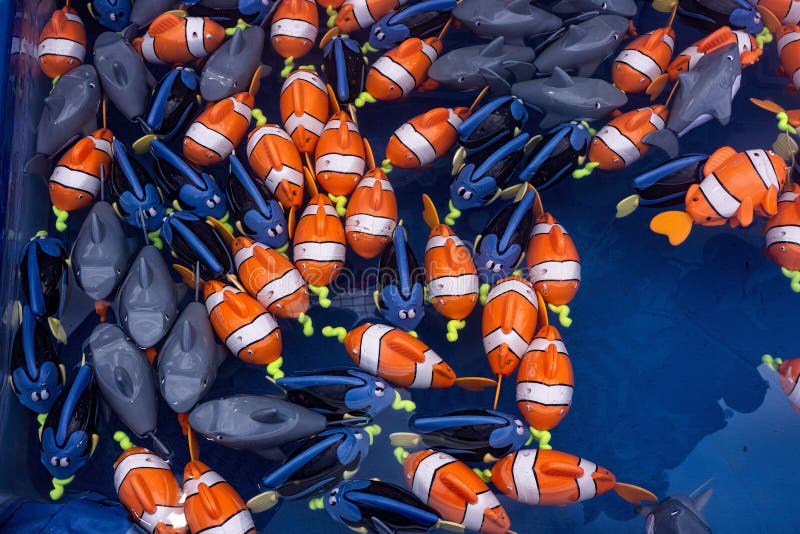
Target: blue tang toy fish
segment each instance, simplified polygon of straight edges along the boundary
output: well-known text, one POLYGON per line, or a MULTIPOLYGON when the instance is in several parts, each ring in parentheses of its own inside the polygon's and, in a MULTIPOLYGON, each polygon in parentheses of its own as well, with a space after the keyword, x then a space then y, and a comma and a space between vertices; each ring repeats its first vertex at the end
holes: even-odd
MULTIPOLYGON (((132 226, 142 229, 149 233, 158 231, 166 211, 160 191, 156 185, 154 179, 148 170, 134 158, 129 157, 124 147, 117 138, 113 140, 114 158, 110 181, 112 193, 116 200, 113 204, 115 210, 123 220, 132 226)), ((161 243, 155 243, 159 248, 161 243)))
POLYGON ((407 242, 405 231, 401 224, 395 230, 392 240, 383 251, 380 260, 380 266, 378 286, 375 296, 376 304, 382 316, 393 325, 406 330, 413 330, 419 325, 425 314, 424 304, 425 288, 424 271, 420 268, 412 249, 407 242))
POLYGON ((121 31, 127 27, 130 21, 132 6, 130 0, 93 0, 87 4, 87 8, 95 19, 103 26, 115 32, 121 31))
POLYGON ((586 124, 578 121, 572 121, 555 127, 542 136, 538 136, 534 139, 536 143, 522 169, 519 174, 519 179, 524 182, 528 182, 540 191, 545 190, 555 185, 584 163, 587 156, 592 136, 586 124))
POLYGON ((22 257, 19 268, 23 294, 33 315, 40 318, 45 317, 58 317, 63 306, 66 292, 67 270, 67 253, 63 244, 59 239, 47 236, 46 232, 41 232, 28 242, 23 250, 22 257))
POLYGON ((380 50, 387 50, 397 46, 407 39, 412 37, 425 38, 438 33, 443 27, 451 16, 451 12, 456 4, 456 0, 425 0, 399 10, 388 13, 375 23, 370 30, 369 43, 373 48, 380 50))

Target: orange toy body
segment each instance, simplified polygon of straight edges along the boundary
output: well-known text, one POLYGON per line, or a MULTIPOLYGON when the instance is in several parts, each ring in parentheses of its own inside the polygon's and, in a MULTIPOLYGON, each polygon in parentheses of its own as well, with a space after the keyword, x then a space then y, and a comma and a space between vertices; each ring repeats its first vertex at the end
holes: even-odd
POLYGON ((597 133, 591 142, 588 157, 590 161, 599 163, 598 168, 608 171, 622 169, 636 161, 649 151, 650 145, 643 140, 649 133, 664 129, 669 111, 665 106, 660 104, 650 107, 645 107, 627 112, 613 119, 597 133))
POLYGON ((800 358, 794 358, 783 361, 777 370, 779 374, 779 382, 782 389, 795 411, 800 412, 800 388, 797 383, 800 379, 800 358))
POLYGON ((594 463, 570 454, 554 450, 536 449, 526 449, 505 456, 492 466, 492 482, 498 489, 509 497, 525 504, 559 506, 586 500, 615 488, 616 480, 612 473, 594 463))
POLYGON ((295 318, 308 310, 309 302, 308 288, 300 273, 290 261, 277 251, 247 237, 237 237, 233 242, 232 246, 238 277, 248 292, 252 296, 271 313, 282 318, 295 318))
POLYGON ((522 360, 517 377, 516 397, 518 408, 528 424, 539 430, 549 430, 556 427, 566 415, 571 405, 574 386, 573 368, 565 346, 559 333, 555 327, 549 325, 541 328, 532 342, 522 360))
POLYGON ((131 42, 147 62, 157 64, 183 65, 208 56, 220 46, 225 38, 225 30, 221 25, 207 17, 182 16, 173 12, 166 12, 159 16, 151 23, 143 37, 135 39, 131 42))
POLYGON ((407 0, 344 0, 339 9, 334 24, 340 29, 342 33, 351 33, 363 29, 368 29, 376 22, 385 15, 405 4, 407 0))
POLYGON ((364 174, 366 153, 363 139, 357 126, 346 111, 340 111, 333 114, 325 125, 316 147, 315 158, 315 171, 318 183, 323 190, 337 196, 345 196, 351 194, 364 174))
POLYGON ((99 193, 101 188, 101 169, 106 180, 109 176, 112 153, 113 134, 110 130, 103 128, 81 139, 66 152, 60 158, 49 179, 49 187, 51 202, 56 208, 66 211, 72 211, 84 208, 92 204, 99 193))
POLYGON ((273 14, 270 35, 273 48, 281 57, 298 59, 304 56, 313 49, 319 30, 319 22, 318 9, 314 0, 284 0, 278 6, 273 14))
POLYGON ((436 158, 441 157, 448 153, 457 140, 457 129, 465 118, 469 116, 468 108, 435 108, 406 122, 393 133, 386 146, 386 155, 392 165, 403 168, 418 168, 431 164, 436 158))
POLYGON ((479 281, 476 269, 469 249, 447 224, 440 224, 432 229, 428 237, 424 258, 425 276, 428 294, 435 309, 446 318, 460 320, 466 318, 472 311, 477 301, 479 281))
POLYGON ((513 373, 534 337, 538 318, 538 300, 535 290, 530 282, 519 276, 509 276, 498 281, 490 291, 483 309, 482 324, 482 332, 484 349, 494 374, 507 377, 513 373))
POLYGON ((293 207, 298 208, 302 205, 305 180, 301 156, 289 135, 280 127, 274 124, 261 126, 253 130, 248 136, 247 153, 249 164, 258 177, 262 180, 272 194, 287 211, 293 207))
POLYGON ((181 501, 181 489, 167 462, 147 449, 140 447, 133 447, 124 451, 114 463, 114 483, 119 500, 126 508, 139 525, 148 533, 175 534, 187 532, 183 505, 181 501))
POLYGON ((403 463, 404 477, 408 486, 415 495, 435 510, 447 521, 464 524, 467 530, 476 531, 488 534, 504 534, 510 530, 510 521, 507 514, 490 488, 467 465, 444 453, 431 450, 422 450, 409 455, 403 463))
POLYGON ((309 154, 313 153, 327 121, 329 117, 329 101, 326 84, 316 72, 305 70, 296 70, 287 77, 282 86, 280 96, 280 108, 282 123, 300 152, 309 154))
POLYGON ((424 40, 416 37, 410 37, 372 63, 367 74, 365 85, 366 91, 378 100, 385 101, 396 100, 407 96, 415 89, 428 80, 428 71, 433 62, 437 59, 442 49, 442 43, 437 37, 431 37, 424 40))
POLYGON ((777 213, 768 219, 764 227, 765 241, 764 252, 766 256, 778 265, 792 271, 800 271, 800 186, 792 183, 787 190, 780 194, 778 198, 778 206, 777 213))
POLYGON ((398 212, 397 202, 393 188, 386 174, 380 168, 369 170, 358 184, 348 203, 345 218, 345 230, 348 246, 358 255, 365 258, 374 258, 382 252, 391 239, 395 228, 397 224, 398 212))
POLYGON ((781 24, 800 24, 800 1, 796 0, 759 0, 757 5, 761 8, 766 8, 778 19, 781 24))
POLYGON ((793 24, 788 24, 781 27, 775 37, 777 41, 777 47, 780 60, 782 73, 791 80, 790 88, 796 91, 800 90, 800 26, 793 24))
POLYGON ((249 510, 241 497, 232 486, 208 466, 197 460, 192 460, 186 466, 184 472, 183 490, 186 495, 184 506, 187 522, 191 532, 214 532, 220 534, 256 534, 256 529, 249 510))
POLYGON ((85 57, 87 42, 86 32, 82 20, 76 11, 69 7, 65 7, 54 12, 52 16, 40 33, 37 49, 37 56, 40 67, 46 76, 53 78, 60 76, 81 65, 85 57))
POLYGON ((223 162, 242 141, 247 133, 251 118, 254 105, 254 96, 247 92, 242 92, 215 103, 210 103, 191 125, 186 132, 183 144, 183 153, 186 159, 198 165, 214 165, 223 162))
MULTIPOLYGON (((763 52, 752 35, 742 30, 733 31, 725 25, 684 50, 666 68, 671 81, 676 81, 680 73, 693 69, 706 54, 723 49, 732 43, 737 43, 739 50, 741 66, 748 66, 754 64, 761 56, 763 52)), ((800 6, 800 1, 794 2, 800 6)))
POLYGON ((217 336, 224 341, 229 351, 247 363, 264 365, 272 362, 280 356, 282 345, 281 334, 275 321, 265 308, 245 292, 216 280, 212 280, 204 285, 203 291, 206 308, 217 336))
POLYGON ((581 266, 578 252, 572 239, 563 227, 548 213, 542 213, 537 217, 531 237, 526 252, 526 262, 529 268, 530 279, 536 289, 547 303, 558 305, 568 304, 576 295, 580 285, 581 277, 581 266))
POLYGON ((424 343, 401 329, 381 324, 365 323, 348 332, 344 340, 345 349, 353 361, 362 369, 386 380, 397 387, 416 388, 450 388, 455 384, 456 376, 452 368, 424 343))
POLYGON ((304 279, 310 284, 317 286, 325 286, 331 283, 338 275, 344 265, 346 251, 344 227, 334 207, 326 195, 319 193, 312 198, 302 213, 293 236, 293 257, 294 263, 304 279))
POLYGON ((638 93, 643 92, 660 76, 665 72, 671 60, 673 51, 675 35, 671 28, 660 28, 660 29, 641 35, 630 42, 616 58, 612 66, 612 76, 613 82, 618 88, 627 93, 638 93))

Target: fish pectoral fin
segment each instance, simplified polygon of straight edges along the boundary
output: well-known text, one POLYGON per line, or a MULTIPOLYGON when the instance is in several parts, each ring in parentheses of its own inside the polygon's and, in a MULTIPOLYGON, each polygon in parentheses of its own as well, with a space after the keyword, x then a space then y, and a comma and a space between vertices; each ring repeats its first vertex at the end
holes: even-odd
POLYGON ((418 446, 422 438, 418 434, 409 432, 397 432, 389 435, 390 441, 393 446, 408 449, 414 448, 418 446))
POLYGON ((252 513, 259 513, 268 510, 276 505, 278 501, 278 494, 274 491, 267 491, 253 497, 247 501, 247 505, 252 513))
POLYGON ((437 226, 438 226, 440 222, 438 214, 431 198, 426 194, 422 194, 423 212, 423 219, 428 226, 432 229, 437 226))
POLYGON ((731 158, 737 154, 736 150, 729 146, 722 146, 710 155, 703 168, 703 176, 705 177, 714 172, 718 169, 731 158))
POLYGON ((478 496, 472 488, 457 476, 450 472, 443 472, 440 481, 452 492, 468 503, 473 504, 478 503, 478 496))
POLYGON ((778 188, 773 185, 767 191, 761 204, 764 211, 769 215, 773 215, 777 213, 778 209, 778 188))
POLYGON ((441 519, 436 523, 435 527, 442 530, 450 532, 463 533, 466 529, 465 525, 458 523, 447 521, 441 519))
POLYGON ((646 94, 651 97, 651 101, 656 99, 663 90, 669 80, 669 74, 663 73, 655 78, 646 89, 646 94))
POLYGON ((754 204, 751 197, 747 196, 742 199, 739 207, 736 212, 736 217, 741 225, 743 227, 747 227, 753 222, 754 214, 754 204))
POLYGON ((584 470, 580 466, 563 462, 547 462, 542 468, 542 473, 549 476, 565 478, 579 478, 584 475, 584 470))
POLYGON ((667 236, 671 245, 676 246, 684 242, 690 233, 693 221, 687 213, 680 211, 668 211, 657 215, 650 221, 650 229, 656 233, 667 236))
POLYGON ((399 354, 415 363, 421 363, 425 360, 425 356, 421 351, 414 347, 409 345, 408 339, 402 338, 397 339, 391 339, 386 341, 386 347, 390 350, 399 354))
POLYGON ((679 145, 677 137, 671 130, 665 129, 659 129, 661 130, 656 130, 644 136, 642 140, 649 145, 658 147, 662 150, 672 159, 676 158, 679 153, 679 145))
POLYGON ((657 502, 658 498, 650 491, 641 487, 635 485, 617 482, 615 485, 614 490, 619 496, 628 502, 634 504, 638 504, 643 501, 652 502, 657 502))
POLYGON ((491 388, 495 388, 497 384, 495 380, 483 377, 460 377, 455 380, 455 385, 465 390, 479 392, 491 388))

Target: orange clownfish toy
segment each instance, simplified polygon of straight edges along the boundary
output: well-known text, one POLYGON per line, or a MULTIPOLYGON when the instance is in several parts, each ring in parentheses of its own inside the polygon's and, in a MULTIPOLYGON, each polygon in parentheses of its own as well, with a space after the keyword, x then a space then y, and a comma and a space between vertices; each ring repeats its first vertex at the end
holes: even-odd
POLYGON ((64 8, 55 11, 49 21, 43 28, 40 34, 37 47, 37 58, 42 71, 50 78, 55 78, 64 74, 82 64, 86 53, 87 39, 86 32, 82 20, 76 11, 66 5, 64 8))
POLYGON ((302 57, 312 50, 316 41, 319 29, 319 22, 318 9, 314 0, 284 0, 278 4, 273 15, 270 33, 270 38, 274 49, 281 57, 297 59, 302 57))
POLYGON ((781 27, 775 36, 777 40, 777 47, 781 65, 779 71, 784 75, 788 77, 791 81, 787 89, 791 92, 796 93, 800 90, 800 26, 793 24, 789 24, 781 27))
POLYGON ((660 146, 672 159, 678 156, 678 143, 676 135, 665 127, 668 114, 668 108, 661 104, 629 111, 613 119, 597 132, 590 144, 588 160, 597 163, 599 169, 607 171, 620 170, 630 165, 646 154, 651 146, 660 146))
POLYGON ((182 12, 174 11, 169 11, 157 17, 150 25, 144 36, 133 40, 132 44, 148 63, 158 64, 183 65, 208 56, 220 46, 225 38, 225 30, 221 25, 209 18, 189 16, 182 12))
POLYGON ((187 532, 180 487, 167 462, 149 450, 141 447, 130 447, 124 451, 114 463, 114 482, 119 501, 125 506, 138 525, 147 533, 172 534, 181 534, 187 532))
POLYGON ((109 176, 112 153, 113 133, 104 127, 81 139, 66 152, 60 158, 49 179, 50 198, 57 218, 56 227, 62 231, 67 228, 65 222, 69 213, 91 205, 101 190, 102 180, 109 176))
POLYGON ((374 168, 366 173, 357 186, 347 205, 345 216, 345 232, 348 245, 355 253, 364 258, 371 259, 382 253, 387 244, 391 241, 398 218, 398 208, 394 190, 384 171, 379 168, 374 168))
POLYGON ((187 523, 191 532, 201 532, 225 534, 253 534, 257 532, 250 512, 244 501, 234 488, 218 474, 205 464, 197 460, 192 460, 184 468, 183 491, 186 496, 184 506, 187 523))
POLYGON ((248 92, 242 92, 218 102, 208 104, 204 111, 195 119, 186 132, 183 144, 183 154, 186 159, 200 166, 218 164, 224 161, 242 141, 247 133, 251 118, 254 105, 254 96, 248 92))
MULTIPOLYGON (((716 30, 704 38, 697 41, 692 45, 681 52, 669 65, 666 70, 671 81, 676 81, 680 73, 692 70, 705 55, 725 48, 734 42, 739 46, 740 62, 743 67, 754 64, 761 56, 763 52, 754 36, 742 30, 733 30, 729 27, 725 26, 716 30)), ((800 7, 800 1, 796 2, 800 7)))
POLYGON ((264 182, 268 189, 285 209, 298 208, 302 205, 305 180, 304 169, 300 154, 289 135, 280 126, 269 124, 255 128, 248 136, 247 153, 249 164, 258 177, 264 182))
POLYGON ((368 29, 385 15, 405 4, 407 0, 344 0, 334 20, 334 25, 339 29, 341 33, 350 33, 364 29, 368 29))
POLYGON ((435 108, 410 120, 399 127, 391 136, 386 147, 386 156, 392 165, 402 168, 420 168, 430 164, 437 158, 446 155, 457 141, 457 130, 463 120, 469 116, 470 109, 463 107, 457 108, 435 108))
POLYGON ((383 101, 397 100, 407 96, 416 88, 425 85, 435 85, 428 77, 428 71, 433 62, 437 59, 442 50, 442 41, 435 37, 430 37, 424 40, 416 37, 410 37, 372 63, 368 71, 365 84, 365 90, 378 100, 383 101))
POLYGON ((424 263, 427 292, 433 306, 442 315, 451 320, 448 324, 448 340, 457 341, 457 330, 464 327, 464 320, 473 310, 478 299, 479 278, 469 249, 448 225, 440 223, 438 215, 430 197, 423 195, 423 218, 431 230, 428 237, 424 257, 424 263))
POLYGON ((356 186, 363 176, 366 164, 365 142, 360 133, 358 127, 346 111, 340 110, 332 115, 326 124, 316 146, 315 157, 315 173, 319 186, 325 191, 337 196, 346 196, 353 192, 356 186))
POLYGON ((608 470, 592 462, 568 453, 545 449, 525 449, 507 455, 494 464, 491 471, 491 480, 498 489, 510 498, 529 505, 552 506, 560 506, 587 500, 613 489, 623 499, 633 504, 638 504, 643 501, 657 502, 657 497, 647 490, 634 485, 617 482, 615 476, 608 470))
POLYGON ((282 346, 281 334, 275 321, 265 308, 245 292, 216 280, 212 280, 205 283, 203 290, 205 306, 217 336, 224 341, 229 350, 240 359, 250 364, 270 364, 280 357, 282 346))
POLYGON ((777 213, 768 219, 764 227, 765 243, 764 252, 767 257, 781 267, 793 271, 800 271, 800 186, 792 183, 784 192, 779 195, 777 213))
POLYGON ((298 221, 293 236, 293 259, 295 265, 314 293, 326 296, 320 288, 329 284, 338 276, 344 265, 346 250, 346 241, 344 227, 335 208, 326 195, 319 192, 313 195, 298 221))
POLYGON ((443 519, 464 525, 466 529, 487 534, 504 534, 510 532, 510 519, 495 495, 485 482, 467 465, 445 453, 429 449, 411 453, 403 462, 404 477, 408 486, 415 495, 440 514, 443 519))
POLYGON ((772 31, 776 30, 773 26, 777 23, 782 25, 791 24, 800 24, 800 1, 796 0, 758 0, 757 4, 757 8, 763 19, 766 25, 772 31))
POLYGON ((307 70, 297 70, 288 75, 282 86, 279 100, 281 117, 285 130, 291 137, 300 152, 306 154, 313 153, 330 114, 329 100, 326 84, 316 72, 307 70))
POLYGON ((685 211, 670 211, 659 214, 651 220, 650 227, 654 232, 668 236, 671 245, 679 245, 688 237, 693 223, 709 226, 720 226, 730 222, 731 227, 741 226, 746 227, 752 223, 755 215, 769 216, 776 215, 778 208, 778 196, 786 181, 787 171, 785 161, 772 151, 759 149, 738 152, 726 145, 714 152, 708 159, 702 169, 702 181, 691 185, 685 196, 685 211))
POLYGON ((675 15, 675 8, 666 26, 641 35, 626 45, 625 49, 616 57, 612 65, 612 79, 615 86, 626 93, 638 93, 645 92, 653 98, 659 94, 668 80, 668 76, 665 72, 671 61, 674 47, 675 33, 672 26, 675 15))

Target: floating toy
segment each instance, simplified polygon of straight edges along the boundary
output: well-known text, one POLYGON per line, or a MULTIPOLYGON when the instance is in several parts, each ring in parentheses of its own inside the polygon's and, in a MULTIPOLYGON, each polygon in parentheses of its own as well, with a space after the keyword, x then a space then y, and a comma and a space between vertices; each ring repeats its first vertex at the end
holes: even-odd
POLYGON ((800 88, 800 59, 798 59, 798 52, 800 48, 800 44, 795 44, 800 38, 800 26, 793 24, 789 24, 781 27, 776 35, 778 52, 781 64, 779 68, 779 73, 787 77, 791 80, 787 88, 791 93, 797 93, 800 88))
POLYGON ((616 57, 612 66, 612 78, 614 85, 628 94, 646 92, 652 99, 659 95, 669 78, 665 72, 671 61, 674 47, 675 33, 672 27, 675 15, 675 9, 665 26, 641 35, 626 45, 625 49, 616 57))
POLYGON ((581 14, 589 12, 598 12, 601 14, 610 14, 619 15, 628 18, 632 18, 636 16, 637 12, 637 4, 632 0, 559 0, 550 7, 552 12, 559 15, 576 14, 581 14))
POLYGON ((248 92, 241 92, 208 105, 194 120, 187 130, 183 142, 183 156, 192 163, 201 166, 215 165, 221 163, 231 155, 236 146, 240 144, 247 134, 251 119, 254 105, 254 95, 248 92))
POLYGON ((203 16, 229 26, 236 25, 239 20, 254 27, 260 27, 277 6, 278 2, 271 0, 194 0, 185 3, 187 11, 192 16, 203 16))
POLYGON ((323 58, 322 69, 328 81, 329 90, 341 107, 350 104, 354 104, 364 90, 367 70, 367 62, 357 42, 341 35, 335 35, 328 40, 323 39, 320 45, 323 49, 323 58))
POLYGON ((116 213, 127 223, 144 231, 157 247, 161 246, 160 234, 159 230, 166 211, 160 189, 156 185, 154 177, 138 160, 128 155, 123 145, 115 138, 113 142, 114 160, 111 169, 110 183, 112 195, 115 200, 113 207, 116 213))
POLYGON ((364 29, 368 29, 380 19, 405 4, 408 0, 344 0, 338 10, 338 12, 333 20, 334 26, 342 33, 350 33, 364 29))
POLYGON ((792 407, 796 412, 800 412, 800 388, 797 384, 800 379, 800 358, 795 358, 784 360, 777 358, 773 358, 769 355, 764 355, 761 360, 773 370, 778 372, 779 383, 783 391, 792 407))
POLYGON ((648 207, 660 207, 676 205, 682 203, 690 186, 700 182, 702 168, 707 159, 707 154, 690 154, 667 162, 662 165, 635 178, 632 183, 637 193, 620 201, 617 206, 617 217, 621 218, 631 213, 640 205, 648 207))
POLYGON ((219 474, 197 459, 193 459, 185 466, 183 478, 183 491, 186 496, 184 507, 185 515, 189 529, 193 532, 217 532, 223 534, 253 534, 257 532, 251 515, 244 501, 231 484, 226 481, 219 474))
POLYGON ((772 31, 781 25, 792 24, 800 24, 800 11, 798 11, 798 7, 793 0, 759 0, 755 6, 762 18, 763 24, 772 31))
POLYGON ((194 271, 199 264, 199 278, 206 280, 221 277, 234 272, 234 262, 228 246, 219 228, 190 212, 173 212, 164 219, 161 232, 164 239, 170 249, 172 254, 182 265, 174 264, 172 265, 190 286, 194 288, 196 283, 194 271))
MULTIPOLYGON (((261 59, 265 38, 265 31, 259 26, 249 26, 243 29, 237 27, 230 39, 226 41, 215 51, 210 55, 203 68, 200 80, 200 92, 204 100, 211 102, 219 101, 239 94, 247 89, 255 78, 256 84, 259 78, 267 75, 271 72, 271 68, 262 66, 261 59)), ((257 90, 257 85, 250 90, 254 94, 257 90)))
POLYGON ((346 196, 352 193, 364 174, 366 162, 365 142, 360 133, 358 127, 348 112, 344 111, 336 111, 329 119, 325 125, 317 143, 315 153, 315 172, 317 183, 324 191, 337 196, 346 196))
POLYGON ((313 153, 330 115, 328 92, 326 84, 315 71, 302 69, 291 72, 286 78, 282 86, 279 101, 282 121, 285 129, 291 137, 298 150, 305 154, 313 153))
POLYGON ((154 90, 150 109, 145 119, 147 135, 132 144, 134 149, 137 153, 144 153, 154 136, 170 139, 179 133, 194 116, 199 109, 201 100, 199 92, 199 77, 193 69, 186 67, 176 67, 168 72, 158 83, 154 90))
MULTIPOLYGON (((334 207, 326 195, 315 192, 297 222, 293 237, 293 259, 296 267, 309 285, 309 289, 324 300, 327 295, 327 286, 338 276, 344 265, 346 249, 345 242, 345 231, 341 220, 334 207)), ((313 182, 308 182, 313 192, 314 187, 313 182)))
POLYGON ((496 149, 504 143, 520 134, 528 119, 529 114, 521 99, 511 96, 502 96, 491 100, 471 113, 457 128, 459 146, 453 158, 453 168, 457 169, 467 156, 476 154, 480 151, 486 151, 496 149))
POLYGON ((302 207, 305 180, 302 160, 298 151, 289 135, 277 125, 272 124, 258 127, 249 134, 246 151, 250 166, 256 175, 286 210, 302 207))
POLYGON ((412 249, 407 240, 405 229, 401 223, 395 230, 391 241, 386 247, 381 255, 380 260, 378 287, 374 295, 377 309, 383 318, 391 324, 407 331, 413 331, 419 324, 425 315, 424 303, 425 295, 425 281, 424 272, 420 267, 412 249))
POLYGON ((357 185, 347 205, 345 216, 345 234, 349 248, 361 257, 369 259, 379 256, 391 240, 397 224, 397 202, 394 190, 384 171, 379 168, 374 168, 367 172, 357 185))
POLYGON ((679 74, 693 69, 706 54, 727 48, 731 44, 737 44, 742 67, 754 64, 761 56, 763 52, 754 36, 742 30, 731 30, 730 27, 725 26, 697 41, 691 46, 682 51, 668 66, 667 71, 671 81, 676 81, 679 74))
POLYGON ((763 30, 764 26, 762 15, 757 8, 756 3, 751 3, 746 0, 720 0, 716 2, 709 2, 702 0, 673 0, 674 4, 668 3, 670 8, 677 3, 677 12, 683 22, 705 31, 710 32, 722 26, 728 25, 737 29, 742 29, 751 34, 758 34, 763 30))
POLYGON ((529 156, 519 174, 519 179, 532 185, 540 192, 556 185, 583 165, 587 157, 592 138, 593 132, 586 122, 578 121, 571 121, 557 126, 541 136, 537 136, 531 143, 532 147, 529 151, 529 156))
POLYGON ((534 6, 523 0, 462 0, 453 8, 452 15, 458 20, 470 31, 480 37, 492 39, 501 36, 510 44, 523 45, 526 39, 556 31, 562 26, 562 20, 557 16, 541 8, 534 6))
POLYGON ((463 120, 469 116, 470 110, 464 107, 452 108, 445 108, 441 107, 432 109, 411 119, 394 131, 386 146, 386 155, 391 165, 403 168, 420 168, 431 164, 435 159, 445 156, 455 144, 457 140, 457 130, 463 120))
POLYGON ((58 238, 49 237, 46 232, 40 232, 27 243, 22 251, 19 269, 20 280, 24 297, 33 315, 39 319, 47 318, 52 328, 60 315, 65 303, 68 267, 67 260, 67 253, 62 242, 58 238))
POLYGON ((288 60, 300 59, 312 50, 317 39, 319 28, 319 18, 317 6, 313 0, 287 0, 279 3, 272 16, 272 21, 270 32, 270 37, 273 48, 280 56, 288 60))
POLYGON ((800 271, 800 200, 800 186, 792 183, 778 196, 777 212, 767 220, 763 230, 765 238, 764 252, 766 256, 779 266, 790 271, 800 271))
POLYGON ((369 38, 369 45, 378 50, 387 50, 395 47, 410 38, 418 38, 423 39, 440 33, 450 19, 452 10, 456 4, 456 0, 424 0, 385 15, 372 25, 369 38))
POLYGON ((36 53, 39 65, 46 76, 50 78, 58 78, 83 63, 86 51, 87 41, 86 33, 82 19, 75 10, 67 5, 61 9, 55 11, 40 33, 36 53))
POLYGON ((705 483, 688 495, 677 495, 668 497, 654 505, 637 506, 635 510, 637 514, 646 518, 646 529, 654 534, 665 534, 669 532, 679 532, 689 534, 702 534, 710 531, 710 527, 703 511, 712 496, 712 489, 708 488, 700 493, 705 483))
POLYGON ((90 0, 86 5, 88 10, 94 19, 101 25, 110 30, 117 32, 121 31, 128 26, 130 19, 132 4, 131 0, 90 0))
POLYGON ((441 40, 435 37, 430 37, 424 40, 413 37, 404 41, 395 48, 391 49, 371 64, 366 78, 365 89, 373 97, 381 101, 392 101, 406 97, 417 88, 427 88, 434 84, 428 82, 428 71, 443 49, 441 40))
POLYGON ((206 57, 219 47, 225 38, 225 31, 223 27, 209 18, 187 16, 185 12, 177 11, 168 11, 158 16, 149 26, 143 37, 133 39, 132 44, 147 62, 155 64, 167 64, 175 66, 181 66, 206 57))

